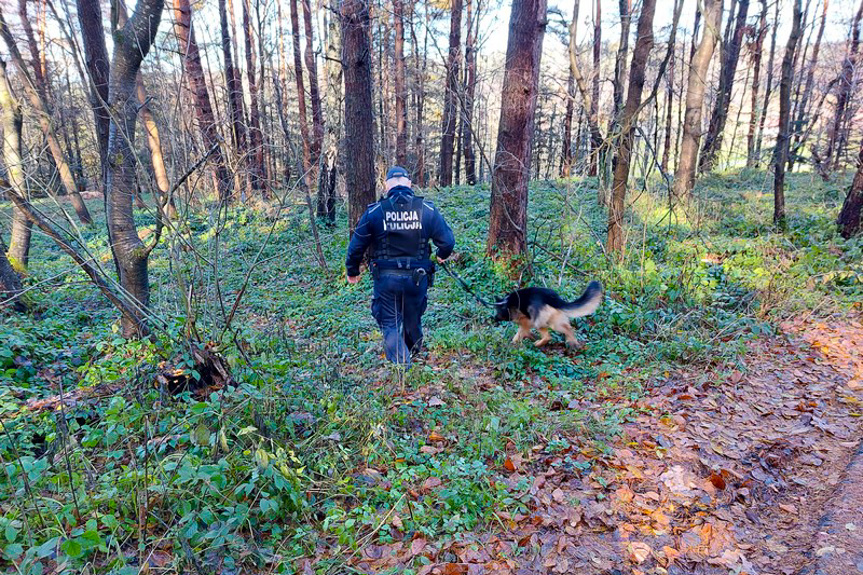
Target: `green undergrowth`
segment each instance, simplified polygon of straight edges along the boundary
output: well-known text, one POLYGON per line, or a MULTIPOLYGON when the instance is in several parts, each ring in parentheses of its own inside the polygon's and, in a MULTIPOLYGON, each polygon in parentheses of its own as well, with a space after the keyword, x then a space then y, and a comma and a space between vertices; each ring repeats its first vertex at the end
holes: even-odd
MULTIPOLYGON (((571 462, 576 473, 589 474, 634 412, 650 381, 680 369, 701 370, 717 385, 731 369, 744 368, 746 341, 774 333, 778 321, 793 315, 843 313, 863 298, 863 242, 839 239, 832 224, 844 189, 800 174, 790 177, 788 233, 773 232, 767 174, 744 172, 706 178, 690 208, 669 212, 663 191, 643 184, 634 192, 624 260, 611 265, 603 250, 605 213, 597 205, 595 180, 537 183, 531 186, 529 265, 519 281, 558 289, 565 298, 576 298, 592 278, 602 281, 607 295, 597 314, 574 325, 586 348, 567 352, 559 338, 545 350, 509 344, 515 326, 497 323, 450 278, 439 272, 425 321, 428 353, 405 375, 383 364, 378 333, 369 312, 370 279, 352 287, 344 282, 343 259, 348 237, 344 213, 334 227, 320 226, 327 271, 318 266, 303 206, 281 211, 234 206, 221 226, 213 213, 198 209, 152 253, 151 276, 155 331, 150 339, 130 343, 117 336, 116 314, 54 245, 36 235, 29 277, 31 312, 2 317, 0 356, 0 484, 0 564, 14 573, 41 573, 46 571, 137 573, 144 560, 170 569, 218 566, 219 572, 291 572, 300 557, 317 555, 321 572, 338 568, 369 542, 385 543, 418 534, 437 540, 496 526, 494 511, 524 511, 523 496, 532 479, 529 465, 513 476, 503 468, 507 453, 554 451, 575 442, 588 443, 597 460, 571 462), (160 372, 185 373, 193 382, 202 376, 183 335, 192 333, 226 358, 236 385, 172 392, 155 383, 160 372), (62 394, 79 399, 37 410, 32 402, 62 394), (228 330, 225 321, 242 291, 228 330)), ((429 193, 450 221, 459 243, 451 266, 485 297, 498 297, 519 285, 508 272, 485 259, 489 191, 482 186, 429 193)), ((86 248, 108 269, 112 266, 101 223, 82 232, 86 248)), ((152 231, 154 219, 142 211, 138 226, 152 231)))

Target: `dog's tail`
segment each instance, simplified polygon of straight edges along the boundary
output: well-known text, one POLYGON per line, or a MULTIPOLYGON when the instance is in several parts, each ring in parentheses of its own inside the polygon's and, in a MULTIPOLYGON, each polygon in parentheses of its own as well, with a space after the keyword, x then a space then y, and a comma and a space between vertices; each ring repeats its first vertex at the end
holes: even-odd
POLYGON ((587 316, 594 313, 599 306, 602 300, 603 292, 600 282, 596 281, 591 281, 588 285, 584 293, 577 299, 566 304, 561 309, 570 319, 587 316))

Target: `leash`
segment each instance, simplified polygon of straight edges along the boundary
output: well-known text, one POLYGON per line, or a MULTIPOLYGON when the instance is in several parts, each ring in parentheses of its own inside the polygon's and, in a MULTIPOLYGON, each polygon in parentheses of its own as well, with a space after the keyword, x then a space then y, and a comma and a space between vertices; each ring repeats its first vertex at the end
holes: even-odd
POLYGON ((458 282, 465 292, 472 296, 474 299, 482 305, 489 308, 494 308, 494 305, 475 294, 468 284, 455 272, 451 270, 445 262, 440 262, 440 265, 446 273, 458 282))

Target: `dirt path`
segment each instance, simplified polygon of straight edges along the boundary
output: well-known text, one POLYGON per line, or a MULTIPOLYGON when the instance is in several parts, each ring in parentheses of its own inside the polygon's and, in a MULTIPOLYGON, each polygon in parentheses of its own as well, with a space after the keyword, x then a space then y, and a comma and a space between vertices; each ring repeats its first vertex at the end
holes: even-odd
POLYGON ((745 374, 735 371, 724 377, 702 373, 678 373, 655 383, 639 403, 614 402, 642 413, 634 422, 626 425, 622 437, 601 453, 574 437, 568 450, 551 453, 542 448, 526 461, 517 461, 509 479, 515 486, 525 475, 536 477, 526 496, 531 512, 517 517, 499 513, 504 530, 467 537, 444 548, 421 539, 382 546, 371 545, 360 553, 354 565, 367 573, 411 564, 419 554, 431 561, 419 574, 440 573, 728 574, 789 575, 799 573, 855 573, 827 570, 833 558, 848 562, 853 555, 844 545, 854 545, 863 531, 863 464, 848 467, 863 438, 863 325, 859 318, 813 324, 801 320, 782 326, 788 336, 752 343, 745 374))

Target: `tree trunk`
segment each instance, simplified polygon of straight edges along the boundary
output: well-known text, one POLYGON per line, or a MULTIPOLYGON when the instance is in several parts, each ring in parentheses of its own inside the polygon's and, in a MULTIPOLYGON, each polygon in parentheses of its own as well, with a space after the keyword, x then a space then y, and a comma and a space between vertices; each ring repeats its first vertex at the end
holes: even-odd
POLYGON ((451 0, 451 13, 448 57, 446 67, 446 83, 442 121, 440 152, 439 185, 445 187, 453 184, 453 157, 458 105, 459 66, 460 58, 462 0, 451 0))
POLYGON ((793 75, 793 63, 801 30, 802 10, 802 0, 794 0, 792 27, 781 68, 779 122, 777 140, 774 152, 774 208, 773 221, 778 228, 784 230, 786 226, 784 188, 786 167, 789 152, 791 101, 791 95, 793 75))
POLYGON ((706 77, 719 35, 722 13, 722 0, 705 0, 703 8, 704 28, 701 40, 693 56, 688 77, 682 140, 673 186, 674 195, 679 199, 688 199, 694 185, 696 162, 702 130, 702 109, 706 86, 706 77))
POLYGON ((392 0, 395 37, 394 47, 395 69, 394 87, 395 91, 396 139, 396 163, 404 167, 407 162, 407 100, 406 71, 404 49, 404 27, 403 0, 392 0))
POLYGON ((120 284, 124 290, 140 307, 133 315, 123 314, 121 321, 123 335, 127 337, 144 336, 148 330, 144 320, 144 312, 149 304, 148 251, 139 237, 135 223, 132 202, 136 186, 135 127, 138 111, 138 100, 136 96, 136 79, 142 62, 149 50, 156 35, 163 8, 163 0, 140 0, 133 15, 114 37, 114 51, 110 76, 109 104, 115 115, 111 120, 108 154, 108 167, 106 187, 107 201, 107 219, 114 257, 120 273, 120 284))
POLYGON ((370 22, 367 0, 343 0, 340 8, 343 46, 342 57, 344 78, 345 118, 345 150, 346 182, 348 193, 350 234, 352 233, 359 219, 369 204, 374 203, 376 196, 374 166, 374 124, 372 112, 371 51, 369 36, 370 22))
POLYGON ((415 105, 416 119, 414 131, 415 136, 416 170, 414 181, 420 186, 424 186, 426 178, 425 169, 424 109, 425 99, 425 83, 427 64, 429 29, 429 16, 428 7, 426 3, 426 24, 423 47, 420 51, 416 30, 415 23, 411 20, 411 33, 414 61, 417 77, 415 84, 415 105))
MULTIPOLYGON (((0 59, 0 85, 0 111, 2 111, 2 130, 3 138, 2 155, 11 192, 27 198, 27 186, 24 175, 21 137, 23 116, 20 105, 7 87, 6 62, 0 59)), ((9 264, 18 271, 23 271, 28 268, 32 223, 20 209, 13 205, 10 244, 7 251, 6 246, 0 247, 0 267, 9 264)), ((14 279, 6 276, 4 269, 0 269, 0 292, 12 293, 21 290, 21 282, 13 270, 14 279)), ((4 295, 0 293, 0 298, 6 299, 4 295)))
MULTIPOLYGON (((575 74, 578 70, 577 65, 573 66, 571 62, 568 69, 567 90, 567 98, 564 119, 561 170, 561 176, 567 178, 571 176, 572 160, 572 125, 574 109, 575 91, 575 74)), ((568 51, 570 58, 577 58, 577 49, 576 38, 573 33, 577 27, 579 0, 575 0, 575 8, 570 26, 570 31, 568 47, 568 51)))
POLYGON ((313 46, 312 18, 310 0, 302 0, 304 23, 304 30, 306 39, 305 62, 309 80, 309 94, 312 110, 312 136, 310 150, 311 154, 312 170, 310 174, 318 184, 317 202, 319 206, 327 203, 327 183, 319 179, 319 173, 324 134, 324 121, 319 87, 317 67, 313 46))
POLYGON ((593 33, 593 58, 592 81, 592 97, 589 108, 590 141, 589 176, 598 176, 598 171, 600 150, 603 143, 602 135, 599 129, 599 111, 601 59, 601 0, 596 0, 593 33))
POLYGON ((480 4, 477 0, 476 6, 472 0, 467 0, 467 33, 465 45, 465 64, 466 68, 462 118, 463 128, 463 136, 462 145, 464 154, 466 183, 472 186, 477 183, 476 166, 476 156, 474 148, 474 105, 477 81, 477 51, 476 46, 478 38, 480 14, 480 4))
POLYGON ((769 106, 770 98, 774 88, 773 77, 774 79, 774 64, 776 43, 779 20, 779 9, 780 3, 776 1, 772 34, 771 35, 771 44, 768 58, 766 84, 764 97, 760 112, 760 116, 755 146, 755 168, 760 167, 761 161, 761 154, 765 123, 769 106))
POLYGON ((560 173, 562 178, 569 178, 571 174, 572 162, 572 128, 574 108, 575 90, 574 79, 572 75, 571 66, 567 84, 567 98, 564 118, 561 165, 560 173))
POLYGON ((305 88, 300 37, 298 8, 297 4, 298 0, 290 0, 294 66, 297 94, 297 100, 298 118, 302 143, 302 160, 303 178, 308 192, 313 188, 312 183, 315 179, 313 171, 316 165, 313 161, 314 143, 309 131, 305 88))
MULTIPOLYGON (((326 261, 322 251, 311 196, 317 176, 318 163, 320 159, 321 140, 323 136, 321 124, 320 140, 318 136, 317 121, 315 121, 315 136, 310 136, 308 126, 306 101, 300 45, 299 20, 297 0, 290 0, 294 63, 297 88, 299 119, 302 143, 302 179, 316 253, 319 265, 326 271, 326 261)), ((306 25, 307 43, 306 64, 309 69, 311 91, 318 100, 318 106, 320 106, 316 72, 313 76, 312 70, 316 70, 312 48, 310 18, 305 5, 306 0, 302 0, 304 4, 304 18, 306 25)), ((319 193, 325 195, 327 191, 319 189, 319 193)), ((317 201, 321 203, 321 195, 317 201)), ((322 116, 318 118, 322 121, 322 116)))
POLYGON ((756 163, 756 155, 755 144, 756 130, 759 114, 759 94, 763 44, 767 29, 767 0, 761 0, 762 8, 759 18, 759 24, 756 39, 750 46, 753 71, 753 81, 750 93, 750 115, 747 136, 747 168, 753 168, 756 163))
MULTIPOLYGON (((600 163, 598 157, 603 140, 602 134, 599 126, 597 113, 598 105, 594 97, 599 92, 595 83, 593 94, 588 91, 588 87, 579 66, 577 56, 577 23, 580 0, 574 0, 573 17, 570 23, 569 32, 569 46, 568 53, 570 74, 578 87, 582 98, 582 106, 591 111, 587 118, 589 127, 591 148, 590 152, 591 156, 590 161, 591 170, 588 175, 594 176, 599 173, 594 169, 600 163)), ((598 62, 594 60, 594 75, 598 77, 598 62)), ((602 192, 600 192, 600 203, 602 203, 602 192)), ((597 54, 594 45, 594 56, 597 54)))
POLYGON ((637 114, 641 104, 647 64, 653 43, 653 22, 657 0, 643 0, 642 9, 637 28, 637 37, 632 59, 625 105, 620 122, 622 132, 619 142, 613 180, 608 222, 607 251, 621 258, 624 246, 623 223, 625 201, 635 134, 635 124, 637 120, 637 114))
MULTIPOLYGON (((13 206, 12 211, 10 241, 8 248, 7 256, 11 264, 16 271, 24 272, 29 267, 29 256, 31 244, 32 226, 32 222, 18 208, 13 206)), ((10 155, 8 151, 4 151, 4 159, 6 159, 6 165, 9 166, 8 159, 10 155)))
POLYGON ((531 164, 531 150, 538 91, 538 82, 543 39, 547 23, 546 0, 512 0, 505 68, 501 97, 501 108, 492 180, 490 219, 487 247, 489 254, 497 258, 521 257, 526 249, 526 234, 529 172, 531 164))
MULTIPOLYGON (((613 106, 607 130, 608 137, 612 141, 618 137, 619 123, 624 94, 624 84, 627 72, 627 62, 630 30, 632 17, 631 10, 631 0, 619 0, 619 9, 621 21, 621 36, 615 60, 615 71, 613 79, 613 106)), ((603 154, 599 161, 602 169, 598 201, 601 205, 605 205, 607 201, 606 194, 606 188, 608 181, 609 167, 614 171, 614 165, 609 166, 607 161, 607 154, 603 154)))
POLYGON ((672 45, 666 87, 665 110, 665 121, 662 158, 660 162, 660 166, 663 173, 667 173, 670 159, 672 135, 673 103, 674 103, 674 88, 676 64, 676 49, 672 45))
MULTIPOLYGON (((220 140, 203 70, 200 53, 195 37, 189 0, 174 0, 174 30, 177 37, 179 52, 192 95, 198 126, 207 149, 213 148, 220 140)), ((220 202, 228 202, 232 192, 232 180, 228 173, 221 146, 213 154, 215 185, 220 202)))
MULTIPOLYGON (((730 37, 730 41, 722 50, 722 61, 719 88, 699 161, 699 172, 704 173, 709 172, 714 166, 716 158, 722 147, 722 140, 732 95, 732 91, 741 48, 745 31, 750 0, 739 0, 733 33, 730 37)), ((728 22, 729 29, 732 22, 728 22)))
POLYGON ((230 113, 230 121, 233 146, 237 157, 237 171, 235 175, 235 181, 238 187, 244 188, 246 194, 250 192, 250 181, 246 172, 248 166, 245 123, 244 125, 242 81, 233 61, 232 46, 226 6, 226 0, 219 0, 219 6, 221 30, 221 41, 228 96, 228 105, 230 113))
POLYGON ((326 190, 325 205, 318 204, 318 215, 324 217, 331 223, 335 223, 336 207, 336 188, 338 169, 338 160, 341 130, 342 72, 341 63, 341 46, 340 27, 336 17, 338 13, 338 7, 335 0, 331 0, 331 9, 328 16, 327 47, 327 59, 325 63, 325 74, 327 83, 326 98, 329 114, 326 126, 326 159, 321 164, 323 169, 320 179, 320 188, 326 190))
POLYGON ((93 112, 97 144, 99 149, 100 171, 99 189, 104 189, 110 117, 107 107, 109 83, 109 71, 110 63, 107 52, 102 17, 99 0, 77 0, 77 11, 82 34, 86 65, 90 77, 91 87, 88 91, 93 112))
POLYGON ((171 189, 163 154, 161 140, 157 124, 149 107, 146 91, 142 75, 139 70, 136 80, 136 92, 140 108, 142 122, 147 138, 147 143, 150 154, 155 181, 158 192, 158 200, 156 208, 157 216, 172 219, 176 217, 176 210, 174 198, 169 196, 171 189))
POLYGON ((250 13, 251 11, 250 0, 243 0, 243 25, 245 44, 247 81, 249 88, 250 110, 250 119, 249 141, 251 148, 249 152, 250 158, 250 177, 253 190, 261 192, 266 192, 266 167, 264 155, 263 133, 261 129, 260 110, 260 100, 256 78, 255 51, 250 13))
POLYGON ((846 123, 850 101, 854 92, 856 60, 860 45, 861 37, 860 25, 863 18, 863 0, 860 5, 853 19, 850 32, 850 42, 848 51, 843 61, 838 83, 838 87, 834 117, 828 135, 828 142, 824 162, 827 169, 837 169, 841 158, 841 151, 844 146, 845 137, 843 127, 846 123))
POLYGON ((795 102, 796 110, 795 118, 792 125, 793 141, 789 158, 788 170, 793 172, 793 167, 806 140, 809 132, 808 125, 812 121, 809 103, 813 90, 815 69, 819 59, 821 43, 826 24, 829 0, 823 0, 821 21, 813 48, 812 56, 806 76, 803 92, 799 100, 795 102))
MULTIPOLYGON (((91 279, 93 283, 122 314, 132 316, 136 310, 129 303, 126 295, 115 293, 104 276, 94 264, 92 258, 83 256, 72 247, 72 242, 64 238, 32 205, 22 191, 13 186, 8 191, 8 195, 14 206, 32 222, 63 251, 72 257, 76 263, 91 279)), ((20 143, 20 133, 14 120, 14 110, 21 109, 13 96, 6 72, 6 63, 0 58, 0 109, 3 113, 6 140, 3 144, 15 146, 15 139, 20 143)), ((13 294, 20 292, 20 281, 11 269, 4 265, 4 258, 0 257, 0 290, 5 289, 13 294)), ((0 240, 0 256, 6 251, 0 240)), ((20 147, 16 149, 18 157, 21 153, 20 147)))
POLYGON ((27 66, 7 25, 2 9, 0 9, 0 32, 7 46, 12 61, 22 78, 22 82, 31 104, 39 118, 40 127, 60 176, 64 188, 80 221, 86 225, 92 224, 92 219, 80 193, 69 165, 64 156, 62 148, 56 134, 53 115, 46 96, 45 84, 40 84, 38 78, 42 78, 41 69, 37 60, 34 64, 33 70, 39 70, 37 77, 29 73, 27 66))
POLYGON ((23 287, 20 279, 7 258, 5 243, 0 236, 0 312, 7 306, 17 312, 22 312, 26 311, 26 306, 20 298, 23 287))
POLYGON ((863 141, 861 141, 861 149, 858 158, 858 164, 856 173, 837 220, 839 231, 844 238, 848 239, 863 232, 863 141))

